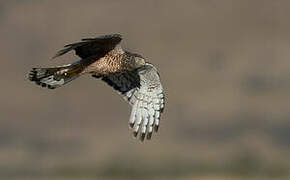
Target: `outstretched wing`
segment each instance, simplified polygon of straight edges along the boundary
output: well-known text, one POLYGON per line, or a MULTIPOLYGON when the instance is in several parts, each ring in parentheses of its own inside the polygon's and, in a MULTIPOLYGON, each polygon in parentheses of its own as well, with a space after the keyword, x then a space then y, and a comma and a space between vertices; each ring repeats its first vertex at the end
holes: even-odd
POLYGON ((100 78, 120 93, 132 106, 131 117, 130 115, 129 125, 133 130, 133 134, 136 138, 139 132, 140 135, 140 139, 142 142, 147 134, 147 139, 151 139, 153 127, 156 133, 158 130, 160 120, 160 116, 163 111, 164 107, 164 98, 163 89, 161 84, 159 75, 156 68, 152 64, 147 64, 140 68, 133 71, 127 72, 123 72, 100 76, 92 75, 97 78, 100 78))
POLYGON ((100 58, 104 56, 110 51, 114 49, 120 42, 122 40, 122 36, 119 34, 109 34, 111 35, 98 36, 100 37, 82 39, 82 41, 64 46, 65 48, 59 51, 53 58, 59 57, 59 56, 63 55, 72 50, 74 50, 76 54, 77 55, 83 59, 85 59, 92 56, 97 56, 95 57, 100 58))

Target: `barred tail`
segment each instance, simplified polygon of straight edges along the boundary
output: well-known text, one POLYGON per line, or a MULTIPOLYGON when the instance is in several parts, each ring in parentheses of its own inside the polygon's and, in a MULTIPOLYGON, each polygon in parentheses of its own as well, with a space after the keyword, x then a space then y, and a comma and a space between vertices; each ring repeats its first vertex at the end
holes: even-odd
POLYGON ((34 82, 38 85, 49 88, 50 89, 54 89, 63 85, 75 79, 80 76, 80 72, 82 71, 82 66, 79 64, 72 64, 68 65, 50 68, 34 68, 30 71, 29 76, 29 80, 34 82))

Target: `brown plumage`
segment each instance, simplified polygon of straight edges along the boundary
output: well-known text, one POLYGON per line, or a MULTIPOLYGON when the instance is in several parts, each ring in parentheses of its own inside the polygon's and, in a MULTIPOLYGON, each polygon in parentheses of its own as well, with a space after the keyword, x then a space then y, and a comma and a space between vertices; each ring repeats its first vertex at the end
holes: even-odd
POLYGON ((82 59, 71 64, 63 66, 51 68, 34 68, 31 72, 29 77, 31 81, 35 81, 39 85, 53 89, 61 86, 81 75, 89 73, 99 76, 114 73, 127 71, 131 71, 135 69, 144 65, 145 61, 140 55, 132 53, 125 51, 123 51, 119 43, 122 39, 120 34, 113 34, 111 35, 106 35, 93 38, 82 39, 82 41, 75 43, 66 45, 64 49, 60 50, 53 58, 61 56, 73 50, 82 59), (60 79, 62 81, 53 81, 60 79), (137 61, 139 57, 141 60, 137 61))
MULTIPOLYGON (((82 73, 91 73, 101 75, 112 73, 127 71, 130 71, 136 68, 135 57, 130 53, 126 52, 122 52, 119 50, 112 49, 114 50, 109 51, 105 56, 98 59, 94 58, 93 56, 94 62, 85 67, 82 73)), ((92 60, 87 60, 90 61, 92 60)))
POLYGON ((67 45, 54 56, 55 58, 65 54, 73 50, 81 59, 71 64, 49 68, 33 68, 30 72, 29 79, 38 85, 52 89, 58 88, 84 74, 92 74, 92 76, 102 80, 119 92, 132 106, 132 110, 129 122, 129 126, 133 129, 133 134, 135 138, 139 132, 141 141, 143 141, 146 137, 150 140, 153 130, 158 131, 160 116, 164 108, 164 97, 163 90, 157 70, 152 64, 145 62, 144 58, 140 55, 123 50, 120 45, 122 39, 120 34, 113 34, 111 35, 105 35, 94 38, 84 39, 80 42, 67 45))

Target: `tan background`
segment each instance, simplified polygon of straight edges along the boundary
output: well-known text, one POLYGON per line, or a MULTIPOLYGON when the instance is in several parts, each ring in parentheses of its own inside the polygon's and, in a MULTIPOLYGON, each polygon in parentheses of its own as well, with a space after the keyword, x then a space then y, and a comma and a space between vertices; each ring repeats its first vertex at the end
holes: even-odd
POLYGON ((201 0, 161 1, 151 0, 141 1, 117 0, 113 1, 73 0, 68 1, 36 0, 1 0, 0 5, 0 37, 1 60, 0 83, 0 179, 37 179, 58 180, 75 179, 79 180, 102 179, 199 179, 206 180, 229 179, 286 179, 290 178, 290 52, 290 0, 201 0), (142 54, 159 68, 166 94, 166 107, 161 124, 160 133, 154 136, 152 141, 142 144, 132 138, 127 123, 131 108, 109 87, 102 82, 88 76, 81 78, 62 88, 54 90, 43 89, 28 81, 26 77, 31 67, 58 65, 79 59, 72 53, 57 60, 49 60, 63 45, 83 39, 109 33, 121 33, 124 37, 123 45, 129 50, 142 54))

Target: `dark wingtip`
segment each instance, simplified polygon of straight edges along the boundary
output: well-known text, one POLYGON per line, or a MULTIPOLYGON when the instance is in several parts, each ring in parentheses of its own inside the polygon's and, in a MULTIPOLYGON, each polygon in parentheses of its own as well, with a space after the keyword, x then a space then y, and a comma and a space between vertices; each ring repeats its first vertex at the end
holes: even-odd
POLYGON ((50 85, 48 85, 47 88, 50 89, 54 89, 56 88, 50 85))
POLYGON ((145 133, 142 133, 140 136, 140 141, 143 142, 145 138, 145 133))
POLYGON ((70 46, 69 48, 66 48, 59 51, 50 59, 54 59, 67 53, 71 50, 70 46))
POLYGON ((134 127, 134 123, 129 123, 129 127, 132 128, 134 127))
POLYGON ((152 132, 149 132, 147 135, 147 140, 151 140, 152 136, 152 132))
POLYGON ((134 137, 136 138, 138 134, 138 132, 134 131, 133 134, 134 137))
POLYGON ((159 125, 155 125, 154 127, 154 131, 157 132, 158 132, 159 128, 159 125))
POLYGON ((57 58, 59 56, 57 54, 55 55, 54 56, 50 58, 52 60, 57 58))

